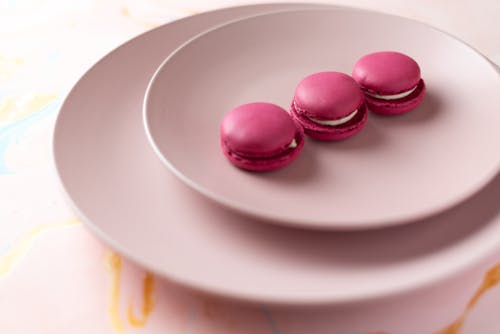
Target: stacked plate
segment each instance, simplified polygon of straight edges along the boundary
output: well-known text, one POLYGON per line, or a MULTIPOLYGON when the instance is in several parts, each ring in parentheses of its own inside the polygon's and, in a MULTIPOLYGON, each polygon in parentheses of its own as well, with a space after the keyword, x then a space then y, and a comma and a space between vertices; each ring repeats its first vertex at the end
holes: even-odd
POLYGON ((500 178, 496 177, 500 164, 500 112, 500 79, 494 65, 464 43, 436 29, 414 21, 378 13, 319 5, 282 5, 243 6, 202 14, 164 25, 131 40, 104 57, 84 75, 69 94, 60 112, 54 136, 54 153, 58 173, 73 206, 91 229, 105 242, 134 261, 174 282, 205 292, 238 300, 287 305, 337 305, 398 295, 453 278, 496 254, 500 245, 500 178), (223 115, 235 105, 253 101, 269 101, 287 108, 296 83, 307 74, 328 69, 349 73, 355 61, 365 53, 384 50, 401 51, 414 57, 420 65, 428 93, 421 107, 405 115, 391 118, 370 115, 365 131, 345 142, 324 144, 309 139, 301 157, 292 165, 271 173, 247 173, 228 164, 220 150, 218 129, 223 115))

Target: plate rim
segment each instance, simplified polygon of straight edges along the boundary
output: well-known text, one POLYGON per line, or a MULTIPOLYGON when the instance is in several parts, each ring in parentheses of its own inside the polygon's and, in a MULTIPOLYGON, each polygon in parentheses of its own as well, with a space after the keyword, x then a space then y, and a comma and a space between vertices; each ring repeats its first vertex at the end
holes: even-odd
MULTIPOLYGON (((343 300, 329 298, 317 299, 284 299, 256 296, 251 296, 240 293, 236 294, 219 288, 214 288, 208 284, 202 284, 196 280, 188 280, 184 277, 179 277, 176 273, 160 268, 130 251, 117 240, 103 231, 98 224, 93 223, 79 207, 70 188, 61 174, 62 168, 58 157, 57 140, 63 124, 62 118, 67 102, 89 73, 93 71, 98 64, 107 60, 119 49, 139 39, 151 32, 151 29, 127 41, 103 56, 100 60, 93 64, 74 84, 61 105, 55 124, 52 139, 52 155, 53 170, 64 197, 69 205, 89 230, 106 244, 135 263, 162 276, 177 285, 208 294, 237 301, 259 304, 264 302, 273 305, 281 305, 288 306, 292 305, 309 306, 336 305, 382 298, 386 298, 432 285, 436 284, 468 270, 477 265, 498 250, 498 245, 490 243, 479 251, 473 253, 467 261, 463 260, 461 265, 455 265, 451 270, 441 271, 440 275, 429 277, 420 281, 412 281, 408 284, 399 286, 395 289, 370 296, 347 298, 343 300)), ((252 7, 258 8, 263 5, 247 5, 232 8, 252 7)), ((171 22, 154 29, 162 29, 171 22)), ((224 11, 228 9, 220 9, 212 12, 224 11)), ((315 4, 302 4, 313 6, 315 4)), ((279 6, 288 4, 280 3, 279 6)), ((182 18, 185 20, 190 18, 182 18)))
POLYGON ((362 221, 356 220, 346 220, 316 219, 307 221, 267 210, 260 209, 217 193, 193 180, 176 167, 163 153, 153 132, 149 117, 148 106, 152 88, 166 65, 183 49, 198 39, 218 30, 249 20, 265 16, 270 16, 298 12, 314 12, 335 11, 360 12, 397 18, 406 20, 441 33, 463 45, 482 58, 499 77, 500 73, 498 66, 476 49, 461 39, 445 31, 427 23, 407 17, 371 10, 339 5, 326 5, 325 9, 314 8, 277 10, 238 18, 216 25, 195 35, 180 45, 164 59, 156 69, 147 86, 144 96, 142 107, 142 120, 147 139, 156 155, 173 174, 185 184, 216 204, 237 213, 254 217, 265 223, 269 223, 287 227, 303 228, 311 230, 338 231, 349 231, 372 230, 414 223, 433 216, 459 205, 476 194, 494 179, 500 169, 500 157, 497 161, 494 169, 485 174, 481 181, 467 191, 463 192, 449 200, 433 207, 423 212, 412 213, 389 219, 367 219, 362 221))

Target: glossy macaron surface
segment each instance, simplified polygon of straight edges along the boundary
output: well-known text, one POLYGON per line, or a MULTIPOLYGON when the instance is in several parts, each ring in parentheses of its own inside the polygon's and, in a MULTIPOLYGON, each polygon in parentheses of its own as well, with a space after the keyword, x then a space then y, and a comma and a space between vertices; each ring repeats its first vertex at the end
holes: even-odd
POLYGON ((308 76, 299 83, 296 88, 293 100, 296 108, 301 111, 300 113, 304 116, 321 120, 333 120, 342 118, 347 116, 360 107, 363 102, 364 96, 357 83, 349 76, 343 73, 337 72, 320 72, 308 76))
POLYGON ((383 95, 395 94, 410 90, 418 84, 421 78, 420 68, 416 61, 408 56, 398 52, 385 51, 368 54, 359 59, 354 66, 352 76, 362 88, 372 93, 383 95))
POLYGON ((360 58, 355 64, 353 70, 352 75, 364 91, 366 102, 370 110, 377 113, 387 115, 395 115, 404 113, 414 109, 420 105, 423 100, 426 88, 423 80, 421 77, 421 71, 417 62, 412 58, 402 53, 390 51, 384 51, 368 54, 360 58))
POLYGON ((364 95, 359 86, 351 77, 343 73, 337 72, 320 72, 311 75, 305 78, 297 85, 291 107, 291 114, 304 128, 305 133, 316 139, 323 140, 340 140, 345 139, 359 132, 367 121, 367 110, 364 101, 364 95))
POLYGON ((297 157, 303 146, 303 131, 283 108, 269 103, 258 102, 241 105, 231 110, 224 118, 221 124, 220 131, 221 145, 224 153, 231 162, 241 168, 252 170, 271 170, 284 166, 297 157))

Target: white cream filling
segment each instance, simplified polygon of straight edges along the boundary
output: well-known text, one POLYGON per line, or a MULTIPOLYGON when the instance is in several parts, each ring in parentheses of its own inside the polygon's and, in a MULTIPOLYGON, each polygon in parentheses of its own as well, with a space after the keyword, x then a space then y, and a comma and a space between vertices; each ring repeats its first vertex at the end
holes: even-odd
POLYGON ((293 141, 288 145, 289 146, 287 147, 292 149, 297 147, 298 145, 295 139, 291 140, 293 141))
POLYGON ((407 96, 411 94, 416 89, 418 85, 411 89, 402 93, 391 95, 382 95, 374 94, 367 92, 365 92, 366 94, 370 96, 378 99, 389 100, 393 100, 402 98, 407 96))
POLYGON ((322 125, 331 126, 335 126, 340 125, 346 123, 352 119, 357 113, 359 109, 357 109, 345 117, 339 119, 331 120, 321 120, 309 117, 308 118, 315 123, 322 125))

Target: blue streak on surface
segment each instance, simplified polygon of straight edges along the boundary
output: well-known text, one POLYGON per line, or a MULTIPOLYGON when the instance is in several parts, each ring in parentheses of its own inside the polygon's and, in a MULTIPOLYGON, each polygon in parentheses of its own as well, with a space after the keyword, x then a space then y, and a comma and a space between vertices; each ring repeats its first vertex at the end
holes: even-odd
POLYGON ((198 319, 197 313, 194 307, 191 307, 190 312, 189 310, 188 321, 185 330, 184 334, 189 334, 193 333, 195 326, 196 323, 198 319))
POLYGON ((3 126, 0 127, 0 174, 10 174, 13 172, 6 167, 5 158, 5 154, 10 144, 14 141, 18 141, 20 137, 24 134, 29 127, 38 121, 50 115, 59 110, 62 100, 60 97, 45 106, 40 110, 14 123, 3 126))
POLYGON ((10 248, 10 247, 8 244, 7 246, 0 248, 0 257, 1 257, 7 253, 10 248))
POLYGON ((262 311, 267 319, 271 327, 273 334, 279 334, 281 333, 277 324, 272 315, 270 309, 269 311, 266 307, 262 307, 262 311))

